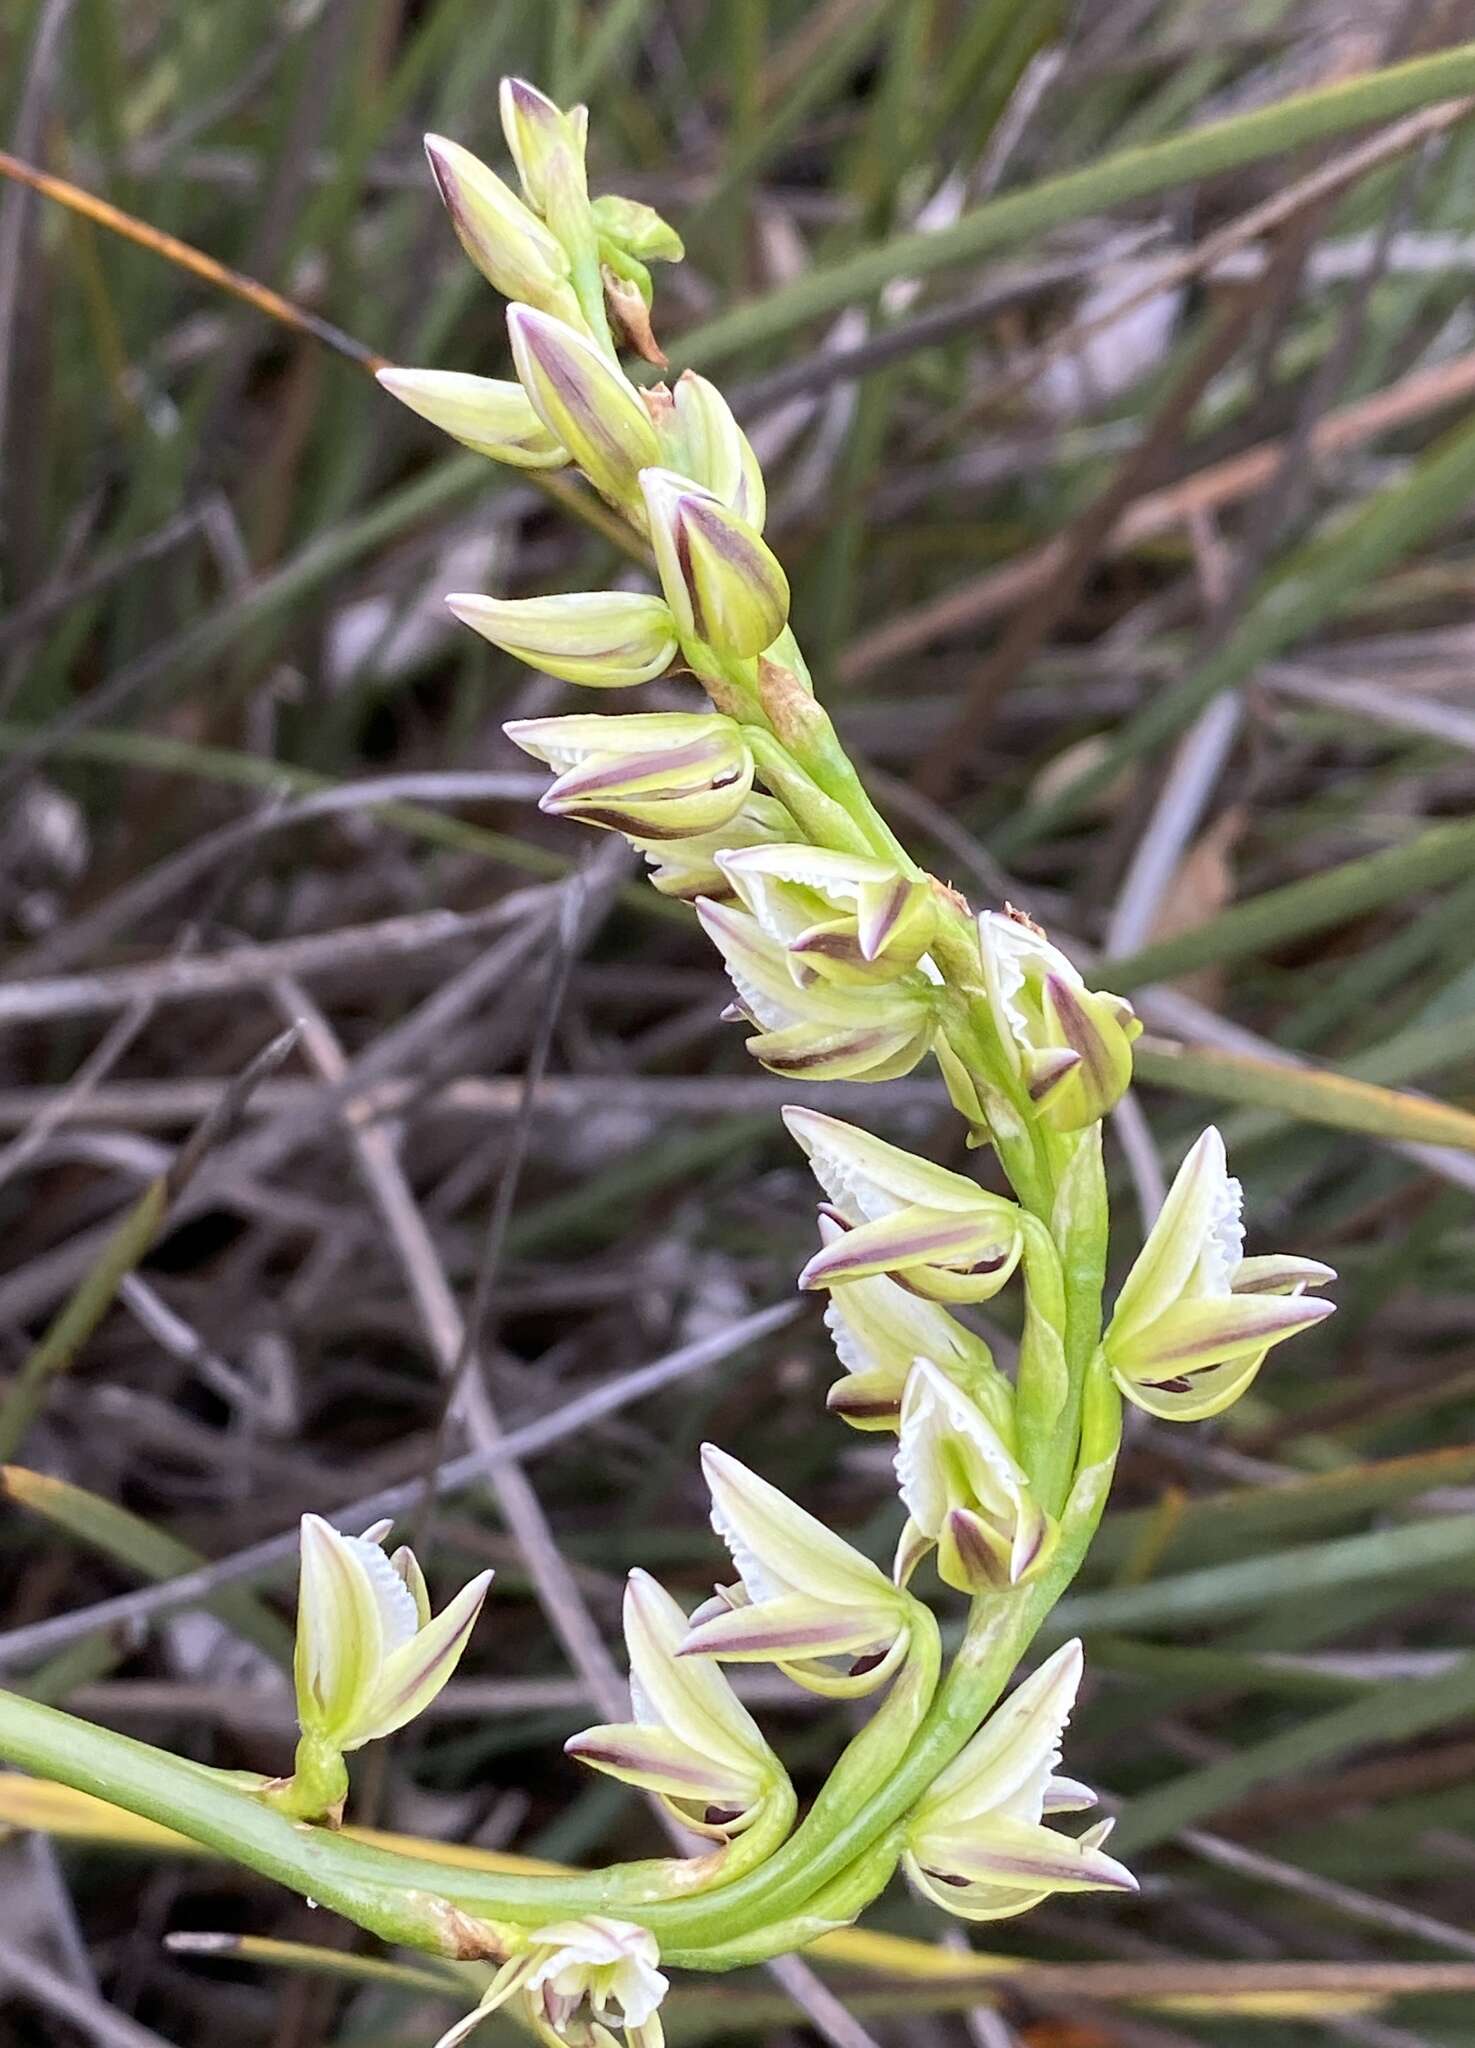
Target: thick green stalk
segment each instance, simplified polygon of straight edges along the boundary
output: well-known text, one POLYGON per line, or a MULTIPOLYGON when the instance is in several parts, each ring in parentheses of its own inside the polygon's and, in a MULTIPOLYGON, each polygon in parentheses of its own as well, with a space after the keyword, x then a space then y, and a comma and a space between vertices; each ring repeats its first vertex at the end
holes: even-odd
POLYGON ((564 1876, 470 1876, 464 1866, 405 1856, 288 1817, 220 1774, 22 1697, 0 1691, 0 1753, 9 1763, 159 1823, 338 1912, 386 1940, 447 1955, 473 1952, 474 1933, 459 1916, 526 1927, 590 1912, 638 1913, 652 1899, 665 1900, 741 1877, 767 1862, 792 1828, 796 1804, 787 1780, 775 1789, 756 1823, 721 1849, 682 1862, 668 1857, 564 1876))

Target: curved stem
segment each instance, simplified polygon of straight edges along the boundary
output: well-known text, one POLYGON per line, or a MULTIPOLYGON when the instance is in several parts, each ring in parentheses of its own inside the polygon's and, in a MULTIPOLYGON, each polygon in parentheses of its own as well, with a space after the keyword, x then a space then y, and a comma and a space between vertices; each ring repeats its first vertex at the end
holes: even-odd
POLYGON ((625 1913, 739 1878, 766 1863, 790 1832, 797 1806, 785 1778, 750 1828, 717 1851, 690 1859, 655 1859, 565 1876, 469 1873, 465 1866, 404 1855, 291 1819, 227 1778, 130 1738, 22 1697, 0 1691, 0 1753, 8 1762, 159 1823, 344 1915, 387 1940, 444 1954, 486 1953, 467 1945, 474 1938, 459 1916, 529 1926, 591 1912, 625 1913))

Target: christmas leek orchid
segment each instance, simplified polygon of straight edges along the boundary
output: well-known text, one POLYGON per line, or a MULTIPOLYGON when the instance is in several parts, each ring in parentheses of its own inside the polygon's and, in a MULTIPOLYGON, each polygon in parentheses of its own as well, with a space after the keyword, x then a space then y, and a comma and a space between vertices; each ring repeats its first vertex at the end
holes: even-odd
POLYGON ((1031 1494, 1030 1485, 998 1423, 926 1358, 918 1358, 907 1380, 901 1408, 896 1468, 901 1498, 910 1518, 898 1546, 896 1576, 904 1584, 928 1548, 936 1547, 939 1574, 947 1584, 970 1594, 1017 1583, 1042 1560, 1051 1532, 1050 1521, 1031 1494))
POLYGON ((633 1723, 597 1726, 569 1739, 565 1752, 601 1772, 656 1793, 683 1824, 723 1841, 750 1825, 766 1795, 785 1782, 781 1766, 715 1661, 678 1654, 690 1631, 686 1612, 647 1573, 631 1572, 624 1601, 624 1628, 629 1658, 633 1723))
MULTIPOLYGON (((1000 1424, 1012 1412, 1012 1394, 986 1344, 943 1308, 880 1274, 851 1279, 829 1291, 824 1318, 845 1375, 832 1385, 826 1402, 830 1412, 861 1430, 898 1429, 904 1391, 916 1360, 924 1357, 964 1391, 971 1402, 1000 1424)), ((820 1217, 820 1237, 826 1247, 846 1237, 845 1227, 826 1214, 820 1217)))
POLYGON ((977 924, 987 993, 1000 1043, 1046 1125, 1058 1131, 1076 1130, 1101 1120, 1131 1084, 1131 1046, 1142 1027, 1125 999, 1088 990, 1077 970, 1028 918, 1013 910, 982 915, 977 924))
POLYGON ((914 1603, 873 1564, 821 1522, 726 1453, 708 1444, 701 1455, 711 1496, 713 1527, 728 1547, 740 1577, 740 1587, 723 1592, 710 1609, 698 1612, 681 1653, 747 1662, 772 1661, 809 1690, 836 1695, 873 1690, 890 1676, 905 1655, 914 1603), (859 1660, 849 1672, 828 1667, 820 1661, 829 1657, 859 1660))
POLYGON ((513 1955, 496 1973, 477 2006, 441 2036, 435 2048, 457 2048, 486 2018, 503 2009, 516 2014, 538 2039, 554 2048, 603 2048, 615 2040, 610 2028, 619 2028, 628 2048, 663 2048, 664 2034, 658 2013, 669 1983, 658 1967, 659 1947, 647 1930, 622 1920, 592 1915, 573 1922, 552 1924, 541 1930, 536 1945, 513 1955))
POLYGON ((799 1107, 784 1110, 785 1123, 806 1154, 844 1234, 825 1245, 799 1275, 802 1288, 836 1287, 854 1279, 884 1272, 930 1300, 958 1303, 987 1300, 1004 1288, 1022 1253, 1024 1232, 1016 1204, 990 1194, 969 1179, 936 1166, 837 1119, 799 1107))
POLYGON ((735 849, 718 862, 739 900, 769 938, 785 948, 794 982, 802 988, 819 980, 854 986, 885 984, 920 962, 935 930, 936 905, 929 887, 906 877, 887 861, 791 844, 735 849))
POLYGON ((1304 1293, 1335 1278, 1333 1270, 1315 1261, 1287 1256, 1243 1258, 1242 1192, 1239 1181, 1228 1174, 1222 1137, 1210 1126, 1185 1157, 1157 1219, 1118 1296, 1104 1340, 1105 1353, 1120 1390, 1137 1405, 1165 1420, 1192 1421, 1216 1415, 1238 1398, 1255 1378, 1270 1348, 1332 1314, 1334 1304, 1304 1293))
POLYGON ((770 1071, 796 1078, 883 1081, 909 1073, 927 1053, 936 1027, 932 988, 920 975, 905 976, 877 989, 848 988, 815 981, 802 989, 795 983, 789 952, 768 936, 755 918, 735 906, 700 898, 695 905, 702 927, 722 956, 735 991, 735 1013, 758 1028, 746 1047, 770 1071))
POLYGON ((919 1891, 949 1912, 972 1921, 999 1919, 1026 1911, 1054 1893, 1093 1890, 1136 1891, 1133 1875, 1101 1849, 1112 1823, 1100 1822, 1075 1839, 1042 1825, 1045 1816, 1094 1806, 1096 1797, 1085 1787, 1057 1775, 1062 1737, 1077 1695, 1083 1664, 1080 1642, 1065 1644, 999 1707, 952 1763, 936 1779, 910 1817, 904 1866, 919 1891))
POLYGON ((424 1578, 412 1551, 403 1547, 389 1557, 381 1547, 391 1524, 378 1523, 360 1536, 345 1536, 317 1515, 302 1517, 295 1687, 301 1737, 295 1774, 273 1790, 287 1810, 335 1815, 347 1786, 341 1756, 403 1727, 434 1699, 454 1672, 485 1599, 493 1573, 480 1573, 433 1619, 424 1578))
POLYGON ((819 1247, 799 1283, 820 1292, 841 1370, 829 1409, 859 1428, 892 1432, 905 1527, 891 1573, 724 1451, 702 1452, 714 1523, 738 1576, 693 1613, 638 1570, 625 1590, 631 1713, 571 1738, 569 1755, 652 1796, 679 1823, 707 1835, 700 1852, 574 1873, 431 1861, 332 1833, 349 1786, 345 1754, 404 1725, 452 1675, 487 1588, 483 1573, 434 1618, 413 1557, 305 1518, 295 1671, 301 1734, 292 1776, 267 1782, 178 1760, 29 1699, 0 1695, 0 1757, 131 1807, 338 1910, 389 1943, 496 1970, 478 2007, 444 2037, 450 2048, 498 2008, 558 2048, 659 2048, 666 1962, 721 1971, 782 1955, 860 1914, 902 1863, 928 1902, 970 1920, 1015 1914, 1058 1892, 1135 1889, 1096 1825, 1073 1839, 1049 1823, 1093 1798, 1056 1771, 1081 1672, 1080 1645, 1067 1644, 1006 1698, 1009 1679, 1086 1557, 1107 1498, 1121 1435, 1121 1395, 1171 1420, 1216 1414, 1251 1383, 1269 1347, 1329 1313, 1309 1292, 1333 1276, 1307 1258, 1243 1258, 1239 1191, 1212 1130, 1190 1152, 1102 1330, 1110 1219, 1099 1126, 1130 1083, 1137 1021, 1124 1000, 1096 991, 1026 915, 971 907, 912 860, 874 804, 818 699, 791 623, 788 577, 764 532, 766 487, 753 447, 717 387, 688 370, 668 389, 626 375, 622 345, 659 364, 647 263, 681 256, 680 237, 645 204, 588 190, 586 113, 509 79, 498 102, 520 192, 454 142, 430 138, 430 161, 457 235, 479 270, 505 293, 513 380, 391 366, 380 384, 435 427, 521 472, 568 467, 604 499, 651 580, 633 591, 452 597, 454 614, 495 646, 568 687, 659 689, 631 716, 570 713, 515 719, 507 736, 554 773, 544 812, 624 834, 647 858, 656 889, 689 903, 728 971, 751 1053, 774 1073, 811 1080, 883 1081, 910 1073, 930 1054, 1007 1195, 808 1107, 784 1113, 823 1191, 819 1247), (807 1811, 722 1667, 766 1662, 820 1695, 876 1697, 807 1811), (911 1589, 932 1554, 943 1584, 971 1597, 945 1674, 938 1620, 911 1589), (1008 1378, 967 1318, 1019 1276, 999 1316, 1019 1337, 1008 1378))
POLYGON ((742 809, 752 791, 753 763, 739 728, 728 718, 714 714, 654 713, 613 716, 591 714, 512 721, 503 729, 520 749, 556 769, 556 779, 540 801, 541 810, 651 841, 677 840, 719 829, 742 809))

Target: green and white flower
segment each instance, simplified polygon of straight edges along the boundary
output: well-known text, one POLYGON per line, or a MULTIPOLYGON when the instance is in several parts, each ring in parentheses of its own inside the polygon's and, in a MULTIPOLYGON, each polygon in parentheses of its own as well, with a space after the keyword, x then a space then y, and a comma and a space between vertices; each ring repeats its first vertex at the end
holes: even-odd
POLYGON ((1073 1640, 1062 1647, 998 1708, 949 1767, 936 1778, 911 1817, 904 1866, 920 1893, 950 1913, 973 1922, 1001 1919, 1030 1909, 1054 1893, 1093 1890, 1136 1891, 1132 1873, 1102 1850, 1112 1823, 1098 1823, 1075 1839, 1042 1825, 1047 1815, 1084 1809, 1097 1803, 1090 1789, 1057 1775, 1062 1737, 1078 1690, 1083 1664, 1081 1644, 1073 1640))
POLYGON ((734 1014, 757 1026, 757 1034, 746 1042, 748 1051, 770 1070, 795 1079, 888 1080, 910 1072, 927 1053, 935 1033, 935 1000, 931 985, 920 975, 901 977, 881 988, 848 988, 816 981, 804 989, 795 984, 787 950, 766 935, 755 918, 733 905, 700 898, 695 905, 701 925, 724 959, 735 993, 734 1014))
POLYGON ((724 1840, 748 1827, 784 1774, 756 1723, 737 1697, 715 1661, 678 1655, 691 1632, 687 1614, 653 1578, 639 1570, 630 1573, 624 1601, 624 1629, 630 1664, 631 1723, 596 1726, 568 1739, 565 1752, 603 1773, 657 1794, 684 1825, 724 1840))
POLYGON ((712 1525, 729 1549, 742 1583, 696 1614, 680 1653, 684 1656, 712 1656, 725 1661, 774 1662, 808 1690, 837 1697, 872 1690, 887 1680, 903 1660, 909 1643, 911 1600, 872 1562, 776 1488, 714 1445, 702 1449, 703 1469, 712 1498, 712 1525), (857 1659, 862 1668, 843 1673, 826 1668, 821 1659, 857 1659))
POLYGON ((1117 1385, 1128 1399, 1163 1420, 1190 1421, 1217 1415, 1239 1398, 1256 1377, 1270 1348, 1331 1315, 1335 1305, 1304 1292, 1335 1279, 1334 1270, 1316 1261, 1283 1255, 1243 1258, 1242 1192, 1238 1180, 1228 1174, 1223 1140, 1215 1127, 1208 1128, 1185 1157, 1161 1211, 1119 1293, 1103 1344, 1117 1385))
POLYGON ((1024 1245, 1017 1205, 987 1192, 971 1180, 925 1161, 842 1121, 808 1109, 791 1107, 784 1110, 785 1124, 805 1152, 844 1234, 831 1239, 800 1273, 800 1288, 831 1288, 881 1272, 928 1299, 945 1302, 981 1301, 996 1295, 1011 1277, 1024 1245))
POLYGON ((909 1519, 898 1546, 895 1576, 904 1585, 928 1549, 936 1548, 939 1573, 945 1583, 970 1595, 1019 1583, 1046 1555, 1052 1524, 1034 1498, 1011 1445, 994 1421, 930 1360, 919 1356, 905 1384, 895 1465, 899 1488, 909 1519))
POLYGON ((1059 1131, 1077 1130, 1100 1120, 1125 1093, 1132 1076, 1132 1042, 1141 1032, 1140 1022, 1124 998, 1089 990, 1076 969, 1030 920, 1008 911, 980 915, 978 929, 989 1003, 1003 1050, 1045 1123, 1059 1131))
POLYGON ((401 1729, 434 1699, 456 1669, 493 1577, 487 1570, 473 1578, 437 1617, 432 1618, 423 1573, 409 1548, 386 1557, 382 1545, 390 1524, 377 1524, 361 1536, 345 1536, 317 1515, 302 1517, 295 1676, 298 1719, 303 1732, 340 1754, 401 1729))
POLYGON ((754 765, 737 723, 720 714, 654 713, 613 716, 589 714, 512 721, 502 728, 516 746, 555 769, 556 778, 538 805, 547 813, 622 832, 641 842, 677 841, 719 830, 742 811, 752 792, 754 765))

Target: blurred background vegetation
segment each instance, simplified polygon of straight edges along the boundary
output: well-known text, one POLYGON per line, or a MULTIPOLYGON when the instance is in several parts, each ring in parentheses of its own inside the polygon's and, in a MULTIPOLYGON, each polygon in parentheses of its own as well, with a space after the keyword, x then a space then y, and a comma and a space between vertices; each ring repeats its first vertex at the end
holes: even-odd
MULTIPOLYGON (((500 163, 495 81, 510 70, 592 108, 591 182, 655 203, 686 237, 689 262, 658 275, 658 333, 727 388, 763 457, 799 630, 838 723, 921 856, 980 903, 1021 903, 1142 1005, 1143 1088, 1109 1144, 1122 1258, 1188 1140, 1218 1115, 1247 1188, 1251 1240, 1334 1261, 1342 1311, 1214 1426, 1136 1424, 1101 1547, 1061 1623, 1086 1635, 1090 1676, 1069 1764, 1120 1801, 1141 1900, 1062 1902, 977 1944, 1049 1969, 943 1986, 944 1952, 847 1952, 825 1966, 854 2014, 852 2044, 1466 2043, 1475 2038, 1475 1298, 1471 1295, 1475 992, 1475 321, 1475 7, 1383 0, 290 0, 12 0, 0 13, 0 104, 10 151, 274 289, 340 333, 317 340, 14 181, 0 190, 0 1435, 8 1473, 3 1667, 45 1697, 213 1762, 274 1770, 289 1755, 282 1561, 130 1620, 98 1604, 402 1484, 439 1588, 494 1562, 496 1598, 436 1716, 358 1773, 358 1819, 569 1861, 649 1851, 657 1838, 638 1799, 563 1762, 635 1561, 695 1600, 717 1569, 693 1452, 709 1434, 888 1556, 886 1445, 823 1419, 831 1353, 813 1306, 745 1337, 745 1318, 790 1301, 813 1198, 775 1114, 786 1091, 746 1061, 711 953, 614 848, 539 817, 501 721, 576 703, 452 624, 442 592, 588 589, 633 570, 582 508, 453 449, 377 391, 366 357, 506 374, 502 304, 459 256, 419 150, 432 128, 500 163), (419 1483, 440 1461, 551 1417, 537 1461, 430 1499, 419 1483), (627 1375, 685 1349, 653 1398, 627 1375)), ((260 1884, 183 1860, 19 1834, 0 1851, 7 2041, 428 2042, 451 2015, 425 1988, 167 1953, 165 1932, 223 1929, 333 1946, 344 1971, 363 1947, 260 1884)), ((761 1975, 676 2000, 674 2041, 821 2038, 761 1975)), ((823 1098, 958 1165, 959 1130, 930 1079, 823 1098)), ((808 1789, 844 1740, 848 1713, 766 1685, 774 1726, 808 1789)), ((874 1924, 929 1944, 946 1932, 896 1889, 874 1924)))

